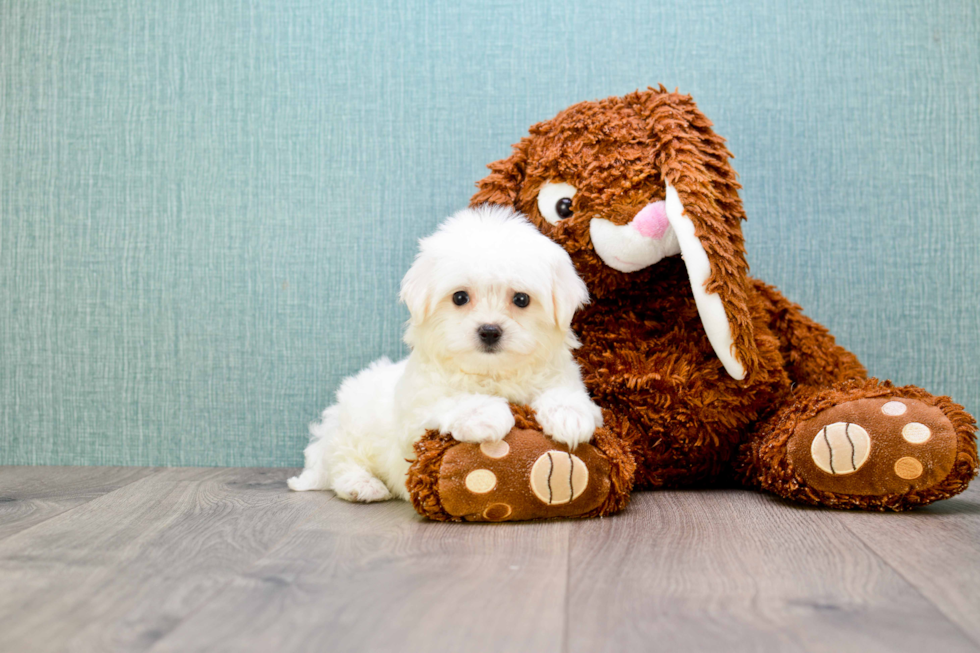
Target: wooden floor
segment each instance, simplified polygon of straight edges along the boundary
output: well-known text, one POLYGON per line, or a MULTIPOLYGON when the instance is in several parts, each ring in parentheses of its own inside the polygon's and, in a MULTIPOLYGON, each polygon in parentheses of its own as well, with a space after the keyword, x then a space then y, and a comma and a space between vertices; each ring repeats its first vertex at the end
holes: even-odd
POLYGON ((625 514, 601 520, 495 525, 445 524, 422 521, 404 502, 352 506, 326 493, 290 494, 283 483, 291 470, 0 467, 0 651, 151 651, 155 652, 236 651, 502 651, 506 652, 743 651, 980 651, 980 489, 911 514, 844 513, 803 508, 763 495, 740 490, 676 491, 638 494, 625 514))

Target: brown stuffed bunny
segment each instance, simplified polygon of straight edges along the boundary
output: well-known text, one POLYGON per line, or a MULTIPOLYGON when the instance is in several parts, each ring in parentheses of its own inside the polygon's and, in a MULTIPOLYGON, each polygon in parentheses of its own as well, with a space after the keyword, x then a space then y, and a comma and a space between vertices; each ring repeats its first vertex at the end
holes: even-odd
POLYGON ((806 317, 775 288, 748 276, 740 222, 745 218, 728 149, 690 97, 660 89, 571 106, 550 120, 533 126, 508 159, 492 163, 471 204, 492 203, 513 206, 569 252, 593 299, 573 321, 583 345, 576 351, 587 386, 606 418, 593 443, 573 452, 550 444, 526 413, 525 428, 511 431, 507 456, 490 459, 477 449, 431 432, 417 447, 419 457, 409 474, 409 486, 419 512, 436 519, 501 520, 608 514, 623 508, 631 488, 674 487, 731 478, 797 501, 830 507, 903 510, 955 495, 965 489, 978 470, 974 419, 949 398, 868 378, 857 358, 839 346, 825 328, 806 317), (492 489, 467 487, 468 474, 492 466, 498 482, 492 489))

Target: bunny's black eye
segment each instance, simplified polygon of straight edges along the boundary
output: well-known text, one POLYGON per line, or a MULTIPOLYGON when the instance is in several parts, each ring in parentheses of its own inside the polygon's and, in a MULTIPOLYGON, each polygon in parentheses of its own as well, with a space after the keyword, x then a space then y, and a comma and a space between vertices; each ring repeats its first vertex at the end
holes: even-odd
POLYGON ((527 294, 522 292, 517 292, 513 298, 513 302, 517 307, 522 308, 526 308, 530 303, 530 298, 527 294))
POLYGON ((457 306, 461 306, 466 304, 469 300, 469 294, 465 291, 456 291, 453 296, 453 303, 457 306))
POLYGON ((573 213, 571 206, 572 206, 572 199, 565 197, 560 199, 556 202, 555 209, 558 216, 563 219, 570 217, 573 213))
POLYGON ((537 206, 542 217, 549 223, 553 225, 573 215, 572 205, 573 199, 577 192, 575 188, 566 182, 546 182, 539 190, 537 198, 537 206))

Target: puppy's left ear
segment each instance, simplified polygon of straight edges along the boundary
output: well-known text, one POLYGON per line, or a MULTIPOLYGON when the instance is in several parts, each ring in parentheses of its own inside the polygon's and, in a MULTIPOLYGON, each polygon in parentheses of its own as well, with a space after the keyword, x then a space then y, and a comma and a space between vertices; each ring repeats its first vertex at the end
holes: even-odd
POLYGON ((553 318, 555 323, 561 330, 566 331, 570 329, 572 319, 576 311, 589 302, 589 295, 586 285, 578 275, 569 256, 564 250, 560 250, 557 254, 553 267, 552 301, 553 307, 553 318))
POLYGON ((429 258, 420 252, 413 264, 402 279, 399 298, 406 304, 411 316, 410 324, 414 326, 422 323, 432 310, 433 299, 432 292, 434 266, 429 258))

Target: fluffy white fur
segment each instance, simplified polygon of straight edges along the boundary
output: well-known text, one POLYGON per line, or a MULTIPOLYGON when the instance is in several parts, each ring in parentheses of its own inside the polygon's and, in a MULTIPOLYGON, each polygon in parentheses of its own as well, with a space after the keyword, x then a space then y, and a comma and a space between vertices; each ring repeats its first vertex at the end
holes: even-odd
POLYGON ((578 343, 569 326, 575 312, 589 297, 566 252, 534 228, 523 216, 503 207, 484 206, 459 212, 444 222, 434 234, 420 241, 420 252, 402 282, 400 295, 412 315, 404 339, 413 351, 407 359, 394 363, 384 357, 343 383, 336 396, 336 403, 325 410, 319 422, 311 425, 303 472, 287 482, 296 491, 331 489, 344 500, 366 502, 408 497, 405 481, 414 444, 430 427, 469 443, 501 440, 515 424, 507 402, 532 405, 543 430, 555 440, 574 446, 589 439, 602 421, 601 412, 588 395, 571 351, 578 343), (482 325, 496 325, 503 333, 491 352, 476 332, 482 325), (522 309, 513 302, 516 293, 527 293, 531 303, 522 309), (465 290, 470 300, 462 306, 454 304, 453 295, 465 290))

